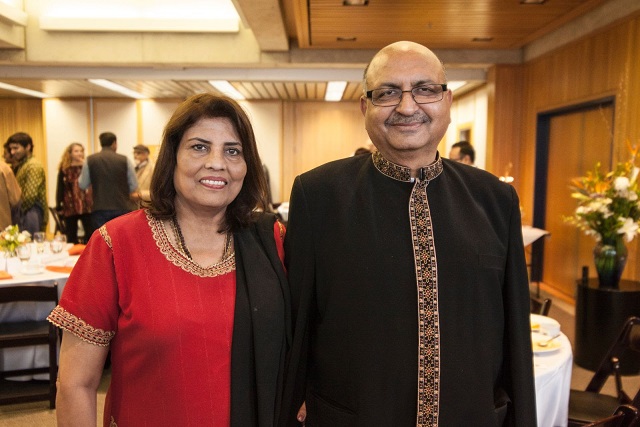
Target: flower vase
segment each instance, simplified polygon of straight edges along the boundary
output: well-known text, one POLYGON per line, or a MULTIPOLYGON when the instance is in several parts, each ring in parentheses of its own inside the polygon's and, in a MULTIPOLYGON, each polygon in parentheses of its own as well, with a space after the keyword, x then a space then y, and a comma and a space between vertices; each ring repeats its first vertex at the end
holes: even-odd
POLYGON ((627 260, 627 249, 623 241, 622 235, 618 235, 613 238, 603 239, 597 243, 594 249, 594 262, 598 274, 599 286, 603 288, 617 288, 627 260))

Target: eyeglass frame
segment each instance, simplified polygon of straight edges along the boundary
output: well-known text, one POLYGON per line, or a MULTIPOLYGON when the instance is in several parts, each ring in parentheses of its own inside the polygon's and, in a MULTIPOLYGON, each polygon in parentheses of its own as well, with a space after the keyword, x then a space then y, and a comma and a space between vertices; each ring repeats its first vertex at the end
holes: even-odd
MULTIPOLYGON (((383 88, 378 88, 370 90, 365 92, 366 98, 370 100, 374 106, 388 107, 400 105, 404 93, 411 93, 413 101, 420 105, 424 105, 441 101, 444 97, 444 94, 447 90, 447 84, 430 83, 430 84, 416 86, 409 90, 400 90, 400 96, 397 103, 392 105, 378 105, 373 102, 372 93, 376 90, 385 89, 383 88), (415 95, 413 93, 414 90, 427 86, 440 86, 442 89, 442 97, 438 100, 427 102, 419 102, 415 99, 415 95)), ((393 89, 392 87, 388 89, 393 89)))

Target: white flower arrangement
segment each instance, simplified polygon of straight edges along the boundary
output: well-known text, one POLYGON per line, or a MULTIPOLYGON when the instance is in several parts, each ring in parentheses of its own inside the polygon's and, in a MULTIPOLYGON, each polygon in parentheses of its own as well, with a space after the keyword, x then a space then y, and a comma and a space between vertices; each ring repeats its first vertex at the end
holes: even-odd
POLYGON ((635 165, 635 161, 639 154, 640 149, 636 146, 632 147, 629 143, 629 149, 631 156, 629 161, 618 164, 614 171, 603 174, 600 170, 600 163, 596 164, 594 171, 588 171, 586 176, 573 180, 573 190, 572 197, 578 200, 578 206, 572 216, 565 218, 566 221, 575 225, 587 234, 595 237, 597 241, 613 241, 621 234, 626 242, 631 242, 636 235, 640 234, 640 186, 638 179, 640 169, 635 165))
POLYGON ((0 247, 4 252, 9 253, 13 253, 17 247, 23 244, 27 243, 31 241, 31 235, 28 231, 24 230, 20 233, 18 225, 10 225, 3 230, 0 234, 0 247))

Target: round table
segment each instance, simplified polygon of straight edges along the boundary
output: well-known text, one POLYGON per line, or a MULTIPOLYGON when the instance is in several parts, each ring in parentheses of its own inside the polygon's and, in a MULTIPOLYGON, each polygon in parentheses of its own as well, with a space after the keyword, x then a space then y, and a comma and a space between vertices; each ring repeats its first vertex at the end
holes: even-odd
MULTIPOLYGON (((562 333, 556 340, 560 347, 554 351, 544 352, 534 352, 534 371, 538 427, 545 427, 555 426, 564 427, 568 425, 568 407, 571 384, 571 378, 573 359, 571 344, 566 336, 562 333)), ((532 323, 541 323, 540 319, 546 316, 532 315, 532 323)))

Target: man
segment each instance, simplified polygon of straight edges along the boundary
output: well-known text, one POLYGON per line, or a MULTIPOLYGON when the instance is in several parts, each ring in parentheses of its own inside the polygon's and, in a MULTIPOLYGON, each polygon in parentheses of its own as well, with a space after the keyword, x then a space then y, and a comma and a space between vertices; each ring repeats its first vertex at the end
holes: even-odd
POLYGON ((286 377, 282 425, 299 425, 295 419, 302 401, 306 402, 306 425, 324 427, 493 426, 536 426, 536 416, 530 331, 528 283, 522 240, 519 205, 515 190, 489 173, 441 158, 436 149, 450 122, 451 91, 447 90, 445 72, 439 59, 426 47, 410 42, 398 42, 381 49, 365 70, 361 107, 367 132, 378 151, 370 156, 356 156, 333 162, 296 177, 292 191, 285 251, 292 293, 294 335, 286 377))
POLYGON ((79 181, 79 187, 84 190, 92 184, 93 194, 93 206, 92 219, 94 230, 99 229, 103 224, 112 219, 136 209, 133 198, 138 186, 133 164, 126 156, 117 154, 117 140, 116 135, 110 132, 104 132, 99 135, 100 144, 102 148, 100 152, 89 156, 82 169, 79 181))
POLYGON ((0 162, 0 230, 4 230, 8 226, 17 223, 20 215, 16 216, 16 212, 19 210, 22 192, 20 187, 10 167, 5 162, 0 162))
POLYGON ((151 179, 155 165, 150 158, 150 149, 144 145, 141 144, 134 146, 133 151, 134 159, 136 163, 135 170, 138 183, 138 190, 136 198, 140 206, 150 202, 150 187, 151 179))
POLYGON ((26 230, 32 235, 36 232, 45 231, 49 215, 46 194, 46 180, 44 168, 40 162, 33 157, 33 142, 31 136, 21 131, 10 136, 5 145, 8 149, 13 163, 13 169, 14 173, 22 192, 22 196, 20 212, 21 216, 19 226, 21 230, 26 230))
POLYGON ((469 165, 474 166, 475 158, 475 151, 472 145, 467 141, 460 141, 453 144, 449 154, 449 159, 465 164, 469 165))

